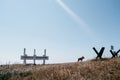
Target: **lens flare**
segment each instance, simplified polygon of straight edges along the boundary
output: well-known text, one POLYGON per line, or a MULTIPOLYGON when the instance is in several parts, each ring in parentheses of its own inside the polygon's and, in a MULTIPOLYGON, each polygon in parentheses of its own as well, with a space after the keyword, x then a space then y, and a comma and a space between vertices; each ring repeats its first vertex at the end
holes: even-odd
POLYGON ((87 24, 87 23, 84 22, 75 12, 71 9, 61 0, 56 0, 57 3, 70 15, 75 21, 79 26, 80 29, 82 29, 89 34, 92 34, 92 32, 89 28, 87 24))

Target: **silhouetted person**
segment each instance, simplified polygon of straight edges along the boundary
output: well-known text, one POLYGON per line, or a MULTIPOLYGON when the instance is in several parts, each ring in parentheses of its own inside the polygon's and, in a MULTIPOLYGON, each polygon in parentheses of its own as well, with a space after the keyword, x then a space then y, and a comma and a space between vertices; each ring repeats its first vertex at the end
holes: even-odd
POLYGON ((82 57, 78 58, 78 62, 81 61, 82 63, 82 61, 85 57, 83 55, 82 57))

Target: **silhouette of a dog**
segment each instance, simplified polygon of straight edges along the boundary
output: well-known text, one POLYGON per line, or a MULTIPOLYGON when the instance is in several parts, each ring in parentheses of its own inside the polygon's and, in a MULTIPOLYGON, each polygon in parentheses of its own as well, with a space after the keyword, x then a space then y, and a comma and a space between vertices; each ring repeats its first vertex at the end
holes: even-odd
POLYGON ((83 55, 82 57, 78 58, 78 62, 81 61, 81 63, 84 58, 85 60, 85 58, 83 55))

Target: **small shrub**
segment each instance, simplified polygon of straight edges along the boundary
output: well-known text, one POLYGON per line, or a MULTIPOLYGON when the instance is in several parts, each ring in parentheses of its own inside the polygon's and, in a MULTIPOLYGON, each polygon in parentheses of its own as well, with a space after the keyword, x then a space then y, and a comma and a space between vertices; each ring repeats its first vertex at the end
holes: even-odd
POLYGON ((18 74, 21 76, 19 77, 26 77, 32 74, 30 73, 32 72, 22 72, 18 74))
POLYGON ((7 80, 11 77, 11 73, 8 73, 4 74, 0 74, 0 80, 7 80))

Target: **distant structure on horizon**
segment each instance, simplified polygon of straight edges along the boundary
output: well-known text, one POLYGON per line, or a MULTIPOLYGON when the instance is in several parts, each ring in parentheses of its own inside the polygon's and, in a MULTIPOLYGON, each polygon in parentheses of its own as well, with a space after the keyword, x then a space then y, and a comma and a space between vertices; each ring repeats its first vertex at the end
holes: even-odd
MULTIPOLYGON (((93 47, 93 49, 97 55, 96 59, 102 59, 102 56, 104 52, 105 48, 106 47, 102 47, 100 51, 97 51, 95 47, 93 47)), ((111 59, 112 58, 119 57, 119 54, 118 54, 120 51, 120 49, 117 51, 114 50, 114 46, 112 44, 111 46, 110 52, 112 55, 111 59)))
POLYGON ((116 57, 120 57, 118 55, 120 54, 118 54, 120 51, 120 49, 117 51, 114 50, 114 46, 112 44, 111 46, 111 50, 110 51, 112 55, 112 58, 116 57))
POLYGON ((36 53, 36 49, 34 49, 34 55, 32 56, 28 56, 26 53, 26 48, 24 48, 24 52, 22 53, 25 54, 21 56, 21 60, 23 60, 23 64, 27 65, 25 64, 27 64, 26 61, 27 60, 33 60, 33 64, 36 65, 35 61, 38 60, 43 60, 43 64, 45 64, 45 60, 48 60, 49 58, 49 56, 46 56, 46 49, 44 49, 44 55, 42 56, 37 56, 36 53))

